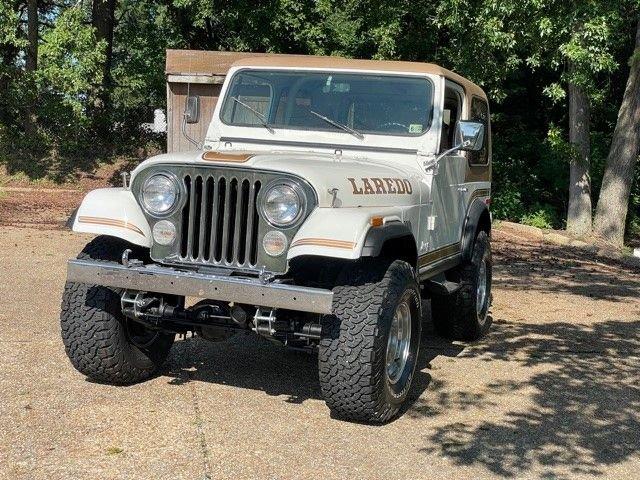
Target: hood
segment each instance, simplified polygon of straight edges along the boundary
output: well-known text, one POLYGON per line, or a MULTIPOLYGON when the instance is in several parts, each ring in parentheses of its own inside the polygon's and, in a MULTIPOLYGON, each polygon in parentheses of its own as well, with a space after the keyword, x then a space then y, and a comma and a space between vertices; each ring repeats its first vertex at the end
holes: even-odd
POLYGON ((205 164, 212 167, 219 166, 283 172, 295 175, 308 182, 316 191, 320 207, 375 207, 416 205, 420 203, 420 175, 416 163, 395 159, 386 162, 361 157, 341 156, 329 154, 298 152, 202 152, 194 151, 159 155, 151 158, 136 168, 132 174, 134 176, 141 170, 153 164, 168 163, 188 163, 205 164))

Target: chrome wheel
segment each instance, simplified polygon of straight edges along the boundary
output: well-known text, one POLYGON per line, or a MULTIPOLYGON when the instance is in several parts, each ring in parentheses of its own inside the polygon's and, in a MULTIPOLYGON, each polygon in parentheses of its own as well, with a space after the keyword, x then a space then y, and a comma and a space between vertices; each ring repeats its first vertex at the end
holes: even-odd
POLYGON ((410 352, 411 336, 411 310, 408 299, 405 296, 397 308, 391 323, 386 352, 386 372, 390 383, 394 384, 398 382, 402 376, 404 372, 410 352))
POLYGON ((486 260, 483 258, 480 264, 478 275, 477 283, 476 302, 476 309, 478 317, 483 317, 486 309, 487 295, 487 271, 486 260))

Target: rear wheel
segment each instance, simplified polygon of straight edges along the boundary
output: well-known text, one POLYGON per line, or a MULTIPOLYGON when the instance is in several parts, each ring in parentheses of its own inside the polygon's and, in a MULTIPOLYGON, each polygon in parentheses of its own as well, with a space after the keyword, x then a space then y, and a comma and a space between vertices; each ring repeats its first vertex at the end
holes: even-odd
MULTIPOLYGON (((144 380, 156 372, 166 358, 174 340, 174 335, 148 329, 138 323, 126 318, 121 311, 121 290, 113 288, 67 281, 63 292, 61 312, 61 333, 67 355, 75 368, 80 372, 93 380, 113 384, 130 384, 144 380)), ((109 262, 118 262, 124 250, 131 247, 138 259, 144 253, 138 248, 116 238, 101 236, 88 243, 78 258, 109 262)))
POLYGON ((450 338, 461 340, 476 340, 485 334, 489 327, 488 312, 491 300, 492 270, 491 248, 488 234, 481 230, 477 235, 474 245, 471 259, 458 267, 453 271, 448 273, 452 280, 459 282, 460 288, 454 294, 447 296, 440 296, 432 298, 432 308, 434 323, 439 333, 450 338))
POLYGON ((336 416, 350 420, 379 423, 387 421, 397 413, 407 397, 413 378, 418 352, 421 328, 419 287, 412 268, 408 263, 397 260, 392 262, 378 259, 363 259, 342 271, 334 291, 334 315, 324 317, 319 353, 319 373, 322 392, 327 405, 336 416))

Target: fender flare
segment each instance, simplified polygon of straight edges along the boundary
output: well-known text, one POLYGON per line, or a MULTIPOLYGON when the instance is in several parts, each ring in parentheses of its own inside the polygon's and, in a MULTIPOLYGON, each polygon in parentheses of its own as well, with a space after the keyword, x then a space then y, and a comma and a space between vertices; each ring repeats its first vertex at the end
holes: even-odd
POLYGON ((102 235, 106 235, 116 237, 137 245, 150 248, 153 244, 151 229, 145 216, 130 190, 122 188, 104 188, 91 191, 84 198, 73 219, 72 231, 102 235))
POLYGON ((385 243, 390 240, 409 236, 415 242, 412 231, 408 225, 404 223, 396 221, 397 222, 391 222, 381 227, 374 227, 369 230, 366 236, 361 253, 361 256, 365 256, 374 257, 379 256, 385 243))
POLYGON ((463 260, 470 260, 472 253, 477 231, 480 226, 484 226, 488 228, 488 232, 490 235, 491 227, 491 219, 488 207, 482 200, 475 199, 472 203, 467 212, 463 229, 461 244, 461 251, 463 256, 463 260), (488 218, 488 222, 484 219, 488 218))

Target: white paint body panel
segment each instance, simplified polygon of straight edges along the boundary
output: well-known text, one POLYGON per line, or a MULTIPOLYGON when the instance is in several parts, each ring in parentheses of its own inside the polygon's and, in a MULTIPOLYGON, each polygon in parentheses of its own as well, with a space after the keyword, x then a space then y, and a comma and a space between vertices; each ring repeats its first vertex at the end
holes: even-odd
POLYGON ((408 207, 364 208, 324 208, 315 209, 304 223, 292 241, 293 247, 289 249, 287 259, 291 259, 302 255, 315 255, 348 259, 356 259, 360 257, 366 236, 371 226, 370 220, 374 216, 382 216, 386 222, 395 221, 402 221, 412 209, 408 207), (296 242, 306 239, 314 239, 344 242, 354 244, 350 249, 344 246, 339 247, 308 245, 295 246, 296 242))
POLYGON ((123 188, 106 188, 94 190, 88 193, 83 200, 76 215, 73 226, 73 231, 118 237, 134 244, 146 247, 151 247, 152 243, 151 229, 131 191, 123 188))

